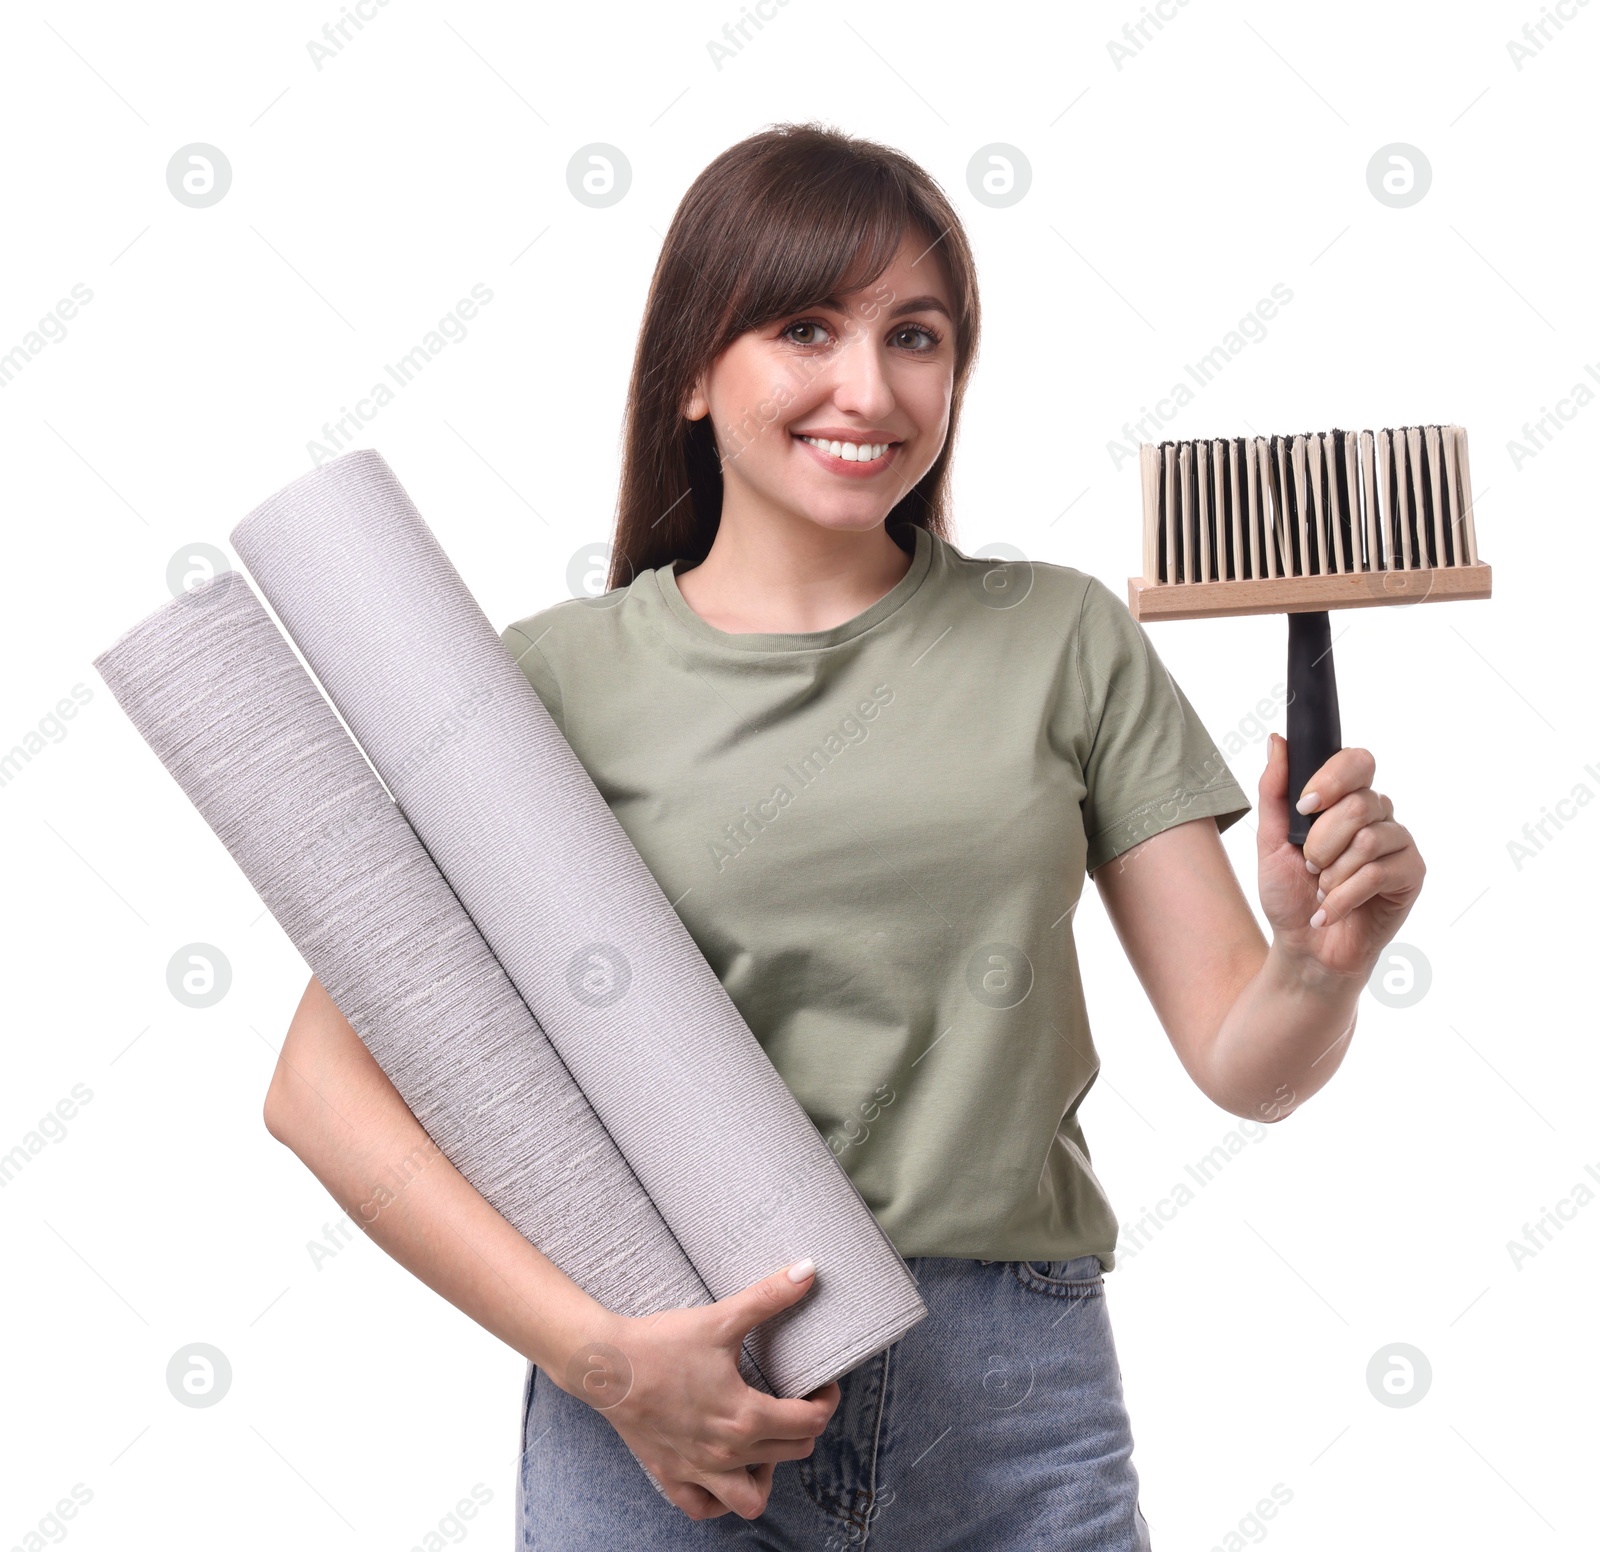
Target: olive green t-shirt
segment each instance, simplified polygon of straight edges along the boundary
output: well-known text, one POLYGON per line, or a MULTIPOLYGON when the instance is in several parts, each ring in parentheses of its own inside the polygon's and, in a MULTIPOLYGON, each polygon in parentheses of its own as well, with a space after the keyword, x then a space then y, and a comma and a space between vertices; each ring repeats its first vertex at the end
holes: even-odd
POLYGON ((895 531, 914 558, 906 575, 870 608, 836 627, 811 633, 728 634, 699 618, 678 592, 675 561, 596 598, 567 599, 506 627, 507 644, 760 1043, 902 1255, 1045 1261, 1093 1253, 1113 1267, 1118 1222, 1091 1162, 1078 1111, 1098 1072, 1071 925, 1086 874, 1158 830, 1209 815, 1224 829, 1252 807, 1192 707, 1123 603, 1096 577, 1066 565, 973 559, 919 526, 895 531))

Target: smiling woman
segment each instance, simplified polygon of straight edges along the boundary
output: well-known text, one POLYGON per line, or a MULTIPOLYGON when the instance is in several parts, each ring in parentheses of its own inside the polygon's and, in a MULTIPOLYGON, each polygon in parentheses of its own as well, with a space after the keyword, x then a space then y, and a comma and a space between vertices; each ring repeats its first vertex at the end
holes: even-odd
MULTIPOLYGON (((958 216, 932 177, 899 151, 812 124, 754 134, 712 160, 683 197, 658 256, 634 358, 608 590, 538 609, 500 634, 765 1053, 917 1279, 930 1318, 810 1397, 777 1399, 749 1387, 737 1366, 743 1335, 831 1285, 819 1246, 785 1246, 789 1265, 714 1303, 628 1318, 588 1298, 461 1180, 426 1184, 370 1230, 387 1250, 528 1357, 517 1514, 524 1545, 549 1549, 866 1544, 876 1552, 1049 1545, 1058 1552, 1125 1552, 1149 1546, 1102 1274, 1115 1268, 1119 1220, 1091 1161, 1081 1110, 1101 1071, 1074 939, 1073 915, 1090 876, 1178 1059, 1204 1094, 1233 1116, 1276 1124, 1327 1082, 1345 1054, 1359 994, 1420 889, 1422 862, 1361 749, 1339 750, 1296 797, 1316 818, 1302 848, 1289 842, 1287 745, 1271 736, 1254 835, 1268 945, 1218 838, 1252 808, 1194 708, 1122 601, 1094 576, 1065 563, 986 561, 956 548, 948 509, 951 454, 980 330, 974 263, 958 216), (456 1224, 467 1216, 495 1236, 495 1260, 462 1255, 456 1224)), ((413 1136, 416 1121, 315 982, 284 1044, 268 1123, 356 1197, 368 1150, 413 1136), (327 1117, 363 1116, 353 1143, 327 1117)))
POLYGON ((975 268, 959 218, 930 176, 898 151, 809 124, 752 135, 709 163, 683 198, 659 253, 634 360, 609 591, 554 604, 501 634, 792 1092, 824 1137, 849 1139, 839 1161, 917 1277, 931 1317, 820 1393, 827 1425, 812 1439, 772 1427, 718 1345, 749 1311, 683 1312, 615 1327, 610 1344, 632 1361, 633 1391, 605 1410, 540 1367, 529 1378, 520 1517, 529 1546, 871 1545, 878 1552, 1047 1544, 1064 1552, 1117 1552, 1149 1546, 1101 1273, 1115 1267, 1118 1222, 1091 1162, 1079 1111, 1099 1073, 1071 920, 1089 875, 1180 1061, 1207 1097, 1248 1124, 1281 1122, 1339 1067, 1365 978, 1420 887, 1422 863, 1361 750, 1341 750, 1313 776, 1301 808, 1321 810, 1302 849, 1289 842, 1286 744, 1270 741, 1255 839, 1269 947, 1218 838, 1252 807, 1192 706, 1120 599, 1094 576, 1062 563, 982 561, 955 547, 947 505, 951 451, 980 332, 975 268), (836 729, 869 696, 894 705, 847 760, 836 729), (626 1470, 626 1446, 643 1458, 690 1525, 626 1470), (737 867, 705 840, 720 829, 739 846, 737 867))
POLYGON ((986 585, 993 566, 956 550, 948 516, 949 459, 980 332, 975 267, 959 218, 931 177, 898 151, 814 126, 780 126, 733 146, 704 169, 682 201, 660 251, 634 358, 616 536, 606 594, 559 603, 506 627, 504 639, 779 1071, 918 1278, 931 1318, 826 1389, 821 1437, 775 1436, 693 1312, 673 1312, 677 1330, 634 1322, 610 1338, 632 1360, 633 1392, 604 1411, 540 1366, 529 1377, 520 1518, 528 1546, 858 1545, 894 1550, 1038 1544, 1104 1552, 1148 1546, 1101 1276, 1113 1263, 1116 1226, 1075 1115, 1097 1074, 1069 921, 1087 869, 1162 825, 1151 806, 1180 789, 1184 818, 1237 820, 1250 806, 1124 607, 1095 579, 1068 566, 1034 565, 1025 600, 986 585), (624 1470, 629 1445, 660 1478, 676 1511, 624 1470), (871 738, 847 734, 856 712, 871 720, 871 738))

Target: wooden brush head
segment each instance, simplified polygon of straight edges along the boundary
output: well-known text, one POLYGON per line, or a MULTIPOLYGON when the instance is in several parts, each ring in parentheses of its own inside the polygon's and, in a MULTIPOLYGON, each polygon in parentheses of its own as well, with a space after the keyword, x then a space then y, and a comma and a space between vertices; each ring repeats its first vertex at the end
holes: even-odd
POLYGON ((1433 425, 1364 431, 1150 443, 1140 448, 1144 512, 1144 576, 1128 579, 1129 611, 1140 620, 1308 611, 1490 597, 1491 570, 1477 555, 1465 429, 1433 425))

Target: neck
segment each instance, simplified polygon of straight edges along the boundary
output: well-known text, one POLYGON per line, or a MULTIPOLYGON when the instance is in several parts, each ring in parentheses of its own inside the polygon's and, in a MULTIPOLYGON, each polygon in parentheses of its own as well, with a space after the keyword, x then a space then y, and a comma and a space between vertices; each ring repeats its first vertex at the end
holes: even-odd
POLYGON ((680 594, 696 614, 714 627, 732 633, 808 633, 829 629, 862 613, 895 586, 908 572, 913 557, 890 536, 883 522, 867 530, 830 529, 809 521, 745 520, 725 509, 711 548, 702 564, 676 574, 680 594))

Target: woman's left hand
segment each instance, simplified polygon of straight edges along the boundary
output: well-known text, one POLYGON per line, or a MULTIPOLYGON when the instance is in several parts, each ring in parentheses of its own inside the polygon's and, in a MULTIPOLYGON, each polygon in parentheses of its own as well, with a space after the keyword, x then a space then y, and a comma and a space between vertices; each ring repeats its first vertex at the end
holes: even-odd
POLYGON ((1408 914, 1419 893, 1426 868, 1410 832, 1393 818, 1393 802, 1370 786, 1376 769, 1373 754, 1362 748, 1341 748, 1311 777, 1306 790, 1316 794, 1315 818, 1302 850, 1288 841, 1290 811, 1288 745, 1275 733, 1259 787, 1260 819, 1258 830, 1259 883, 1262 906, 1284 950, 1313 961, 1331 973, 1365 979, 1408 914))

